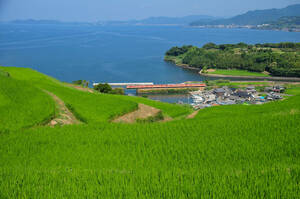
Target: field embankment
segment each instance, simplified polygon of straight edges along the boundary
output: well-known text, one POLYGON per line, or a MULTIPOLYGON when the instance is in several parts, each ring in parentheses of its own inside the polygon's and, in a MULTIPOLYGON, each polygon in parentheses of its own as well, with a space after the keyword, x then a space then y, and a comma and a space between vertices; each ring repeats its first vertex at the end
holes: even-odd
POLYGON ((46 93, 52 97, 56 104, 58 112, 55 117, 47 124, 52 127, 58 125, 62 126, 64 125, 79 124, 81 123, 67 107, 62 100, 52 93, 45 91, 46 93))
POLYGON ((134 123, 138 121, 136 120, 147 120, 147 118, 151 117, 153 118, 159 114, 162 111, 153 107, 142 104, 139 104, 138 106, 138 110, 126 114, 113 120, 113 122, 126 123, 134 123))

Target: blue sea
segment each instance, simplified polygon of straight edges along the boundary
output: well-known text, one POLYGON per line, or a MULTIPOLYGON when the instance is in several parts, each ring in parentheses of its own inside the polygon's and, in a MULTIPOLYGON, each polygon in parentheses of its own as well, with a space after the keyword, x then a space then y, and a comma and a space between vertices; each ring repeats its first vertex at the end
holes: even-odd
POLYGON ((258 43, 290 41, 291 42, 300 42, 300 33, 273 31, 267 31, 244 29, 203 29, 190 27, 176 26, 103 26, 81 25, 32 25, 10 24, 2 24, 0 27, 0 65, 5 66, 10 66, 29 67, 56 78, 62 81, 69 82, 79 79, 83 79, 98 82, 143 82, 166 83, 176 83, 195 80, 202 80, 203 78, 195 72, 178 67, 163 61, 164 53, 173 46, 190 45, 202 46, 204 43, 213 42, 218 44, 225 43, 235 43, 242 42, 254 44, 258 43))

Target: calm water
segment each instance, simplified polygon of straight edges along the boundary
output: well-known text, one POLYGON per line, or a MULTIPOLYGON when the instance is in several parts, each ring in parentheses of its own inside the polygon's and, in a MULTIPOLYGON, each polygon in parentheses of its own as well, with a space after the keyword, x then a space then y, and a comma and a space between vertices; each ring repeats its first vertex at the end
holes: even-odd
POLYGON ((300 42, 300 33, 296 33, 269 31, 262 31, 243 29, 202 29, 187 27, 131 26, 79 26, 57 25, 0 25, 0 65, 11 66, 30 67, 63 81, 69 82, 74 80, 81 79, 98 82, 143 82, 166 83, 176 83, 194 80, 202 80, 202 77, 192 71, 186 70, 164 62, 163 59, 164 53, 172 46, 188 44, 200 46, 208 42, 221 43, 235 43, 242 42, 251 43, 280 42, 285 41, 300 42))
POLYGON ((164 62, 163 57, 166 50, 173 46, 178 45, 190 44, 200 46, 208 42, 223 43, 234 43, 241 42, 252 43, 289 41, 300 42, 300 33, 249 30, 245 29, 202 29, 186 27, 133 26, 73 26, 51 25, 0 25, 0 65, 30 67, 59 79, 60 80, 69 82, 77 79, 84 79, 99 82, 143 82, 166 83, 182 82, 189 80, 201 80, 202 78, 194 72, 180 68, 164 62))

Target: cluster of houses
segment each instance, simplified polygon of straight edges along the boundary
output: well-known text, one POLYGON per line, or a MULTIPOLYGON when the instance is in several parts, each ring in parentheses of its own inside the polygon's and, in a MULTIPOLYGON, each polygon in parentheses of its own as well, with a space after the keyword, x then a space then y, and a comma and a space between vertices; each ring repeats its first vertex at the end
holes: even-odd
POLYGON ((278 94, 283 92, 285 88, 281 86, 267 87, 265 88, 265 92, 261 93, 256 90, 254 86, 250 86, 245 89, 241 89, 231 88, 224 86, 225 87, 208 90, 192 92, 191 93, 193 100, 192 106, 196 109, 200 109, 209 107, 214 106, 224 105, 241 104, 261 104, 270 101, 279 100, 283 98, 278 94))

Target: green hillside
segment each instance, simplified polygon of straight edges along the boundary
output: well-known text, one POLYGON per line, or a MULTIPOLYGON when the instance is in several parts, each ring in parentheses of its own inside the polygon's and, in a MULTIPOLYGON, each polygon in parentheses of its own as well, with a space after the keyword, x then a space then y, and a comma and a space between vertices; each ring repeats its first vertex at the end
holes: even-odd
POLYGON ((7 67, 0 67, 1 73, 10 75, 0 75, 0 198, 295 198, 299 197, 300 161, 300 87, 292 86, 288 93, 294 95, 284 100, 261 105, 237 105, 217 107, 201 110, 194 119, 183 119, 192 111, 187 107, 163 103, 137 97, 109 95, 80 91, 54 79, 30 69, 7 67), (163 123, 127 124, 110 123, 111 119, 136 109, 139 102, 161 109, 163 114, 172 117, 173 121, 163 123), (45 125, 58 111, 55 103, 45 91, 50 92, 59 97, 83 124, 50 127, 45 125))
POLYGON ((245 76, 246 72, 255 72, 251 74, 254 76, 267 76, 270 74, 271 76, 290 77, 300 77, 300 43, 284 42, 280 43, 274 43, 256 44, 254 45, 242 43, 234 44, 225 44, 217 45, 213 43, 207 43, 201 48, 194 46, 173 47, 165 53, 165 61, 170 61, 178 65, 185 65, 196 68, 205 72, 208 69, 219 69, 228 70, 227 73, 223 71, 216 71, 216 73, 227 75, 236 75, 245 76), (241 72, 243 69, 245 72, 241 72))
POLYGON ((25 127, 29 127, 46 122, 52 118, 55 114, 55 104, 51 98, 47 94, 32 86, 26 82, 22 81, 17 81, 14 79, 0 75, 0 133, 5 132, 11 130, 18 130, 25 127))

